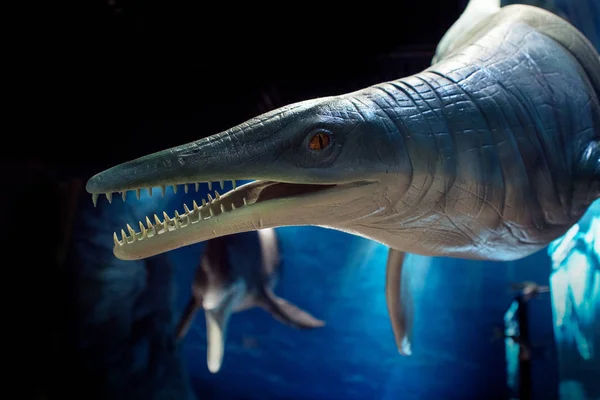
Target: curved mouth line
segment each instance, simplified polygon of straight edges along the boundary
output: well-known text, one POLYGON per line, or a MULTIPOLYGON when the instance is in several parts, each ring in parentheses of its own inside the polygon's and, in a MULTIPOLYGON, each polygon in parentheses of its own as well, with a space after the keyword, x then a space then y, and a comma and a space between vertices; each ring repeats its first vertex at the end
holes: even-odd
MULTIPOLYGON (((216 189, 214 197, 209 193, 206 199, 202 198, 200 206, 194 199, 191 208, 184 204, 182 213, 175 211, 173 216, 169 216, 164 210, 162 219, 155 213, 153 217, 154 221, 146 216, 145 223, 138 221, 139 228, 137 231, 128 224, 126 225, 128 233, 122 228, 120 238, 115 231, 113 237, 115 246, 121 246, 134 244, 140 242, 175 231, 182 230, 190 226, 226 213, 235 213, 237 209, 275 200, 290 198, 299 198, 313 195, 317 193, 348 185, 355 185, 362 182, 354 182, 338 184, 306 184, 256 180, 229 191, 221 196, 216 189)), ((262 219, 256 229, 262 229, 262 219)), ((106 194, 110 202, 112 195, 106 194)), ((96 194, 93 199, 98 199, 96 194)))

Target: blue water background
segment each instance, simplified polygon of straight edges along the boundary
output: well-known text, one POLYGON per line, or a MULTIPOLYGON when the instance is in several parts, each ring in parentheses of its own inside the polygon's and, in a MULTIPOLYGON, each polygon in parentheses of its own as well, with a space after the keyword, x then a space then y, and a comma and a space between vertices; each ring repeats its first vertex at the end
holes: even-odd
POLYGON ((140 380, 152 374, 168 382, 164 375, 177 374, 177 384, 153 385, 147 389, 160 398, 160 394, 191 388, 202 399, 364 399, 503 398, 507 391, 506 384, 504 341, 493 339, 495 329, 503 327, 503 317, 516 293, 509 288, 509 283, 528 280, 547 285, 550 265, 545 250, 517 262, 501 263, 425 257, 409 255, 407 259, 416 306, 412 357, 401 357, 396 350, 383 293, 387 247, 369 240, 337 231, 314 227, 289 227, 276 229, 281 243, 283 268, 275 293, 328 322, 326 327, 310 331, 299 331, 281 324, 260 308, 234 314, 230 321, 223 367, 218 374, 209 374, 206 364, 205 318, 198 317, 183 343, 173 346, 173 328, 190 296, 191 284, 204 244, 191 245, 145 261, 118 261, 112 255, 112 232, 127 223, 132 224, 157 210, 166 209, 169 214, 205 194, 207 188, 203 185, 199 194, 173 193, 170 187, 164 200, 156 189, 152 198, 143 192, 140 202, 129 197, 124 204, 116 197, 109 206, 103 198, 95 210, 89 203, 79 225, 90 233, 77 239, 82 273, 89 276, 79 285, 88 308, 95 310, 81 324, 88 329, 88 336, 82 346, 88 350, 88 361, 107 358, 106 351, 129 352, 128 356, 116 355, 113 361, 104 361, 116 386, 125 385, 133 392, 140 390, 123 378, 127 359, 139 368, 140 380), (113 350, 105 343, 112 335, 129 337, 131 350, 123 346, 113 350), (139 324, 139 337, 134 341, 128 324, 139 324), (90 339, 103 326, 110 332, 101 338, 90 339), (94 353, 101 342, 105 352, 94 353), (153 370, 147 366, 153 361, 159 365, 153 370), (109 331, 120 324, 123 331, 109 331))

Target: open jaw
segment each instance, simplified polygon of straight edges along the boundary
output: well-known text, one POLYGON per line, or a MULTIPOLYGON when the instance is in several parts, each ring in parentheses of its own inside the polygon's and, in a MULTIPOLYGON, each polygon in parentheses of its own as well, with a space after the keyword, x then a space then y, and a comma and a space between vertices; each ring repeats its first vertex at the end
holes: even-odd
MULTIPOLYGON (((335 184, 305 184, 258 180, 243 185, 236 188, 235 181, 232 181, 234 189, 220 195, 216 189, 214 195, 208 194, 207 199, 194 200, 191 207, 184 204, 182 213, 176 212, 170 216, 164 211, 161 218, 158 214, 139 222, 139 229, 134 229, 129 225, 118 234, 114 234, 114 253, 117 258, 125 260, 141 259, 220 236, 272 227, 290 225, 302 225, 295 219, 288 219, 286 224, 286 214, 306 204, 327 192, 335 191, 354 186, 362 182, 335 184)), ((106 193, 107 200, 112 201, 112 193, 106 193)), ((98 193, 93 193, 94 205, 98 198, 98 193)), ((133 189, 139 198, 140 189, 133 189)), ((192 183, 198 191, 199 183, 192 183)), ((163 196, 166 188, 161 186, 163 196)), ((124 199, 126 192, 120 192, 124 199)), ((189 185, 184 185, 186 193, 189 185)), ((317 225, 317 220, 311 224, 317 225)))

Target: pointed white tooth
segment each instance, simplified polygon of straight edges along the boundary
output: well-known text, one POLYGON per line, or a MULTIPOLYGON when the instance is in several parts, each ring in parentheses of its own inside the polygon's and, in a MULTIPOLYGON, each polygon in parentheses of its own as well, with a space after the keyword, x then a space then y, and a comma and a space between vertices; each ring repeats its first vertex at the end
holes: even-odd
POLYGON ((166 193, 166 187, 161 185, 161 193, 162 197, 164 197, 166 193))
POLYGON ((205 199, 203 197, 202 201, 202 205, 203 207, 207 205, 207 203, 205 199))
POLYGON ((232 210, 235 210, 236 208, 235 204, 233 203, 231 203, 231 206, 232 210))
POLYGON ((161 220, 159 218, 155 213, 154 215, 155 223, 158 225, 162 224, 161 220))
POLYGON ((224 203, 220 203, 220 206, 221 212, 225 213, 223 212, 225 212, 225 208, 223 204, 224 203))
POLYGON ((93 206, 96 207, 98 198, 99 196, 100 195, 95 193, 93 194, 92 195, 93 206))
POLYGON ((188 184, 184 184, 184 193, 186 193, 187 195, 188 191, 188 184))
POLYGON ((244 205, 247 205, 247 201, 245 197, 243 197, 243 201, 244 205))
POLYGON ((109 203, 112 203, 112 193, 105 193, 106 196, 109 203))
POLYGON ((121 244, 118 239, 116 232, 113 233, 114 244, 117 245, 121 245, 121 244))
POLYGON ((128 224, 127 223, 127 228, 133 240, 131 241, 135 242, 136 240, 137 239, 135 230, 128 224))
POLYGON ((127 242, 127 237, 125 232, 122 228, 121 231, 121 232, 123 243, 124 244, 128 243, 127 242))
POLYGON ((122 201, 124 201, 126 200, 126 197, 127 191, 123 191, 122 193, 121 191, 122 201))
POLYGON ((237 186, 236 180, 233 180, 231 181, 232 183, 233 190, 235 190, 237 186))
POLYGON ((149 188, 147 189, 150 197, 152 197, 152 188, 149 188))
POLYGON ((222 180, 218 183, 220 183, 220 186, 223 191, 224 189, 224 181, 222 180))
POLYGON ((167 213, 163 211, 163 215, 164 219, 163 223, 164 231, 167 232, 168 232, 168 230, 169 224, 171 220, 167 213))
POLYGON ((212 182, 208 182, 208 186, 209 190, 212 190, 212 182))
POLYGON ((146 238, 147 237, 147 233, 146 229, 141 221, 139 221, 139 225, 141 234, 142 234, 142 238, 146 238))
POLYGON ((155 234, 157 233, 156 228, 153 224, 152 226, 150 219, 147 217, 146 216, 146 221, 148 228, 152 230, 153 234, 155 234))
POLYGON ((141 195, 141 189, 136 189, 136 199, 139 200, 141 195))
POLYGON ((195 183, 195 191, 198 192, 199 190, 199 183, 195 183))
POLYGON ((186 225, 191 223, 191 213, 188 207, 184 204, 185 213, 184 214, 181 218, 185 218, 187 219, 187 223, 186 225))
POLYGON ((208 200, 210 202, 214 201, 213 200, 212 195, 211 197, 210 193, 207 194, 208 200))
POLYGON ((211 207, 209 207, 209 212, 211 217, 214 216, 214 213, 211 207))
POLYGON ((215 190, 215 195, 216 199, 220 199, 220 193, 219 195, 218 191, 215 190))
MULTIPOLYGON (((202 218, 199 206, 198 205, 194 199, 193 204, 194 212, 198 214, 197 222, 201 220, 202 218)), ((190 223, 192 222, 191 213, 189 217, 189 221, 190 223)))
POLYGON ((174 194, 176 194, 178 189, 178 185, 172 185, 174 194))
POLYGON ((175 216, 174 221, 176 229, 181 227, 181 218, 177 210, 174 212, 175 216))

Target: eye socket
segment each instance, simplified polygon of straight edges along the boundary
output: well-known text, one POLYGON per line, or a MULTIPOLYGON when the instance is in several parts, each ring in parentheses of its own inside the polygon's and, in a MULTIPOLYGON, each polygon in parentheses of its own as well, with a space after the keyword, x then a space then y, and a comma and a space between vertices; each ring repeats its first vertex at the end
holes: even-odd
POLYGON ((320 151, 326 149, 330 145, 331 141, 330 133, 324 130, 320 130, 314 134, 311 138, 308 144, 309 149, 315 151, 320 151))

